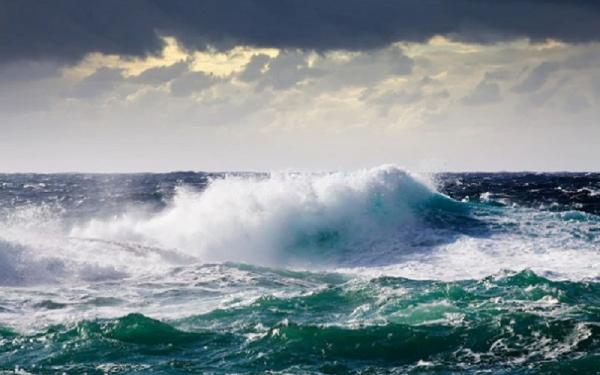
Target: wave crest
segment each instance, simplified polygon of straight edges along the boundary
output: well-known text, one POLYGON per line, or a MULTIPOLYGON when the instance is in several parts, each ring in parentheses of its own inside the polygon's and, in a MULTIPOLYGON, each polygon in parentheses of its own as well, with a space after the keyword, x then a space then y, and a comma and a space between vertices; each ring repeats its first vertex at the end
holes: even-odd
MULTIPOLYGON (((205 261, 239 261, 271 265, 294 262, 305 262, 314 259, 335 261, 355 259, 361 255, 361 250, 371 249, 384 240, 388 249, 391 241, 395 250, 404 250, 415 245, 413 239, 422 244, 432 228, 443 227, 432 220, 440 217, 440 213, 463 213, 465 206, 440 194, 423 180, 395 166, 384 166, 350 173, 312 174, 273 174, 267 177, 242 177, 230 176, 212 181, 206 189, 200 192, 185 188, 179 189, 170 207, 150 217, 131 212, 111 220, 93 220, 72 230, 71 236, 108 239, 122 241, 134 241, 165 248, 176 248, 205 261)), ((371 251, 369 255, 376 259, 381 255, 371 251)))

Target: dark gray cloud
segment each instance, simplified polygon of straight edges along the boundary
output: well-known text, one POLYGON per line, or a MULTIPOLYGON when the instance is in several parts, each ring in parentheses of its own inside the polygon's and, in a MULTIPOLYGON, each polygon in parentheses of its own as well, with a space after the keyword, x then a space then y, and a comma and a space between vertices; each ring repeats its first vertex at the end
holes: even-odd
POLYGON ((123 79, 122 71, 119 69, 114 69, 102 67, 78 83, 71 91, 69 96, 76 98, 91 98, 99 96, 109 92, 115 88, 123 79))
POLYGON ((384 92, 380 94, 375 94, 375 95, 368 90, 363 94, 361 99, 366 101, 370 104, 378 107, 381 116, 387 116, 392 108, 399 106, 404 106, 416 103, 423 99, 424 95, 419 89, 411 91, 405 90, 392 90, 384 92))
POLYGON ((576 70, 594 68, 600 66, 600 51, 596 50, 589 50, 582 53, 574 56, 564 61, 564 67, 568 69, 572 69, 576 70))
POLYGON ((569 42, 586 42, 600 39, 600 2, 592 0, 561 1, 553 0, 480 0, 409 0, 399 1, 377 0, 366 1, 362 0, 207 0, 197 1, 175 0, 60 0, 48 1, 26 0, 2 0, 0 4, 0 62, 28 59, 53 59, 63 62, 73 62, 90 52, 98 52, 134 56, 158 53, 162 47, 161 35, 175 36, 189 49, 203 49, 209 46, 220 49, 226 49, 238 44, 257 46, 324 51, 332 49, 362 50, 383 47, 394 41, 424 41, 435 35, 445 35, 456 40, 487 43, 519 37, 528 37, 534 40, 552 38, 569 42))
POLYGON ((183 97, 188 96, 196 92, 202 91, 214 85, 218 80, 214 76, 200 72, 191 72, 191 71, 184 74, 171 82, 170 89, 171 94, 178 97, 183 97))
POLYGON ((463 103, 467 105, 482 105, 494 103, 500 100, 500 88, 498 84, 494 82, 488 82, 483 80, 476 86, 470 94, 463 98, 463 103))
MULTIPOLYGON (((275 90, 283 90, 288 89, 300 82, 306 79, 320 75, 321 73, 318 69, 310 68, 307 61, 307 56, 298 51, 288 51, 280 54, 275 58, 270 60, 268 69, 262 76, 256 88, 260 91, 267 87, 271 87, 275 90)), ((253 64, 251 60, 249 64, 253 64)))
POLYGON ((270 56, 263 54, 259 54, 252 57, 250 61, 245 67, 239 76, 242 81, 251 82, 256 80, 260 78, 262 74, 262 71, 270 60, 270 56))
POLYGON ((310 52, 299 50, 285 50, 273 58, 266 55, 256 55, 247 63, 244 69, 237 77, 243 81, 255 82, 257 91, 261 91, 267 88, 275 90, 286 90, 301 84, 317 83, 318 88, 325 90, 336 90, 351 86, 356 87, 366 87, 396 76, 409 75, 412 71, 415 62, 403 53, 401 49, 394 46, 382 49, 374 50, 367 54, 354 54, 342 60, 330 59, 323 55, 315 55, 310 52), (316 59, 309 65, 311 57, 316 59), (314 78, 320 78, 316 82, 314 78))
POLYGON ((55 62, 47 61, 23 61, 19 62, 14 62, 2 65, 0 65, 0 81, 4 85, 15 83, 21 83, 31 81, 35 81, 50 78, 59 77, 61 73, 61 66, 55 62))
POLYGON ((363 53, 353 57, 346 61, 333 61, 326 59, 317 60, 311 69, 327 73, 325 77, 320 80, 320 84, 323 88, 327 87, 330 91, 350 87, 364 87, 373 85, 386 79, 410 74, 414 66, 414 60, 403 54, 402 50, 393 46, 388 48, 371 51, 367 54, 363 53))
POLYGON ((534 68, 523 81, 513 87, 513 91, 517 93, 522 93, 533 92, 539 90, 545 84, 548 79, 552 74, 560 69, 561 65, 559 62, 544 62, 534 68))

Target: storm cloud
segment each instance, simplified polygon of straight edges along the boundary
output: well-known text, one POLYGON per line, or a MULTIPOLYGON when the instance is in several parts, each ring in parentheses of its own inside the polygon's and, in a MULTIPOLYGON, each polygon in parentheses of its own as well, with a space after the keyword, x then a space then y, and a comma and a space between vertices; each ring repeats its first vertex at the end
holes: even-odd
POLYGON ((572 43, 600 40, 600 3, 596 1, 571 1, 527 0, 523 1, 415 0, 395 1, 331 0, 327 1, 305 0, 212 0, 196 1, 174 0, 165 1, 153 0, 64 0, 46 1, 24 0, 5 0, 0 3, 0 62, 5 63, 23 60, 46 59, 66 63, 76 62, 88 53, 97 52, 127 56, 141 56, 160 53, 163 46, 162 36, 173 36, 188 49, 204 51, 207 47, 225 50, 237 45, 323 51, 336 49, 361 50, 380 48, 398 41, 423 42, 436 35, 443 35, 454 40, 481 43, 489 43, 523 37, 536 41, 543 41, 549 38, 572 43))

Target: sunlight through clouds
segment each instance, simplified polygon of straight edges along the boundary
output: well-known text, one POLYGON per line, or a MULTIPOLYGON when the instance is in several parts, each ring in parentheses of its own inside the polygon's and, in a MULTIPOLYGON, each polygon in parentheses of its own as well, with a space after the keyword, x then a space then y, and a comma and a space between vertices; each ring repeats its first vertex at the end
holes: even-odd
MULTIPOLYGON (((540 151, 529 160, 531 169, 569 168, 565 160, 550 152, 552 138, 563 137, 566 152, 590 154, 585 143, 600 137, 597 121, 600 115, 600 44, 594 40, 591 23, 573 31, 562 26, 537 29, 532 25, 484 22, 472 30, 467 25, 421 26, 411 31, 393 23, 384 23, 376 30, 367 23, 354 40, 343 33, 343 26, 323 19, 331 35, 315 36, 319 29, 281 30, 279 38, 268 32, 255 34, 242 25, 223 36, 217 24, 208 23, 204 26, 182 20, 175 24, 166 16, 157 27, 154 19, 145 20, 153 35, 128 35, 135 40, 113 38, 97 40, 86 34, 97 47, 73 41, 72 50, 63 51, 64 62, 39 46, 30 51, 44 54, 37 60, 8 60, 0 65, 0 109, 5 137, 10 137, 11 149, 26 150, 32 133, 44 134, 49 144, 92 134, 96 138, 82 140, 102 149, 114 149, 116 136, 123 146, 144 154, 144 146, 163 139, 172 141, 161 152, 149 154, 124 169, 135 168, 171 154, 175 164, 191 157, 189 165, 205 160, 202 169, 218 168, 229 159, 218 151, 233 148, 233 141, 215 134, 225 134, 248 141, 241 146, 249 156, 242 161, 251 169, 283 167, 301 168, 317 164, 329 150, 323 137, 337 137, 336 153, 349 155, 345 163, 398 161, 407 166, 422 164, 424 158, 447 159, 446 169, 500 168, 505 161, 501 149, 483 159, 470 157, 463 149, 494 150, 498 139, 514 139, 506 145, 516 151, 534 143, 540 151), (276 148, 298 149, 297 156, 281 159, 274 156, 276 148), (436 151, 430 156, 419 155, 413 148, 419 145, 436 151), (276 147, 260 138, 267 134, 281 144, 276 147), (576 132, 584 134, 583 148, 576 132), (363 139, 370 140, 357 148, 363 139)), ((66 155, 56 154, 53 164, 58 170, 71 164, 66 155)), ((555 7, 540 4, 540 17, 554 17, 555 7)), ((112 158, 109 153, 95 157, 97 166, 112 158)), ((26 163, 36 157, 23 151, 18 158, 26 163)), ((62 24, 56 24, 57 37, 76 38, 70 34, 60 34, 62 24)), ((474 7, 465 16, 477 15, 484 8, 474 7)), ((510 5, 495 5, 497 11, 509 11, 510 5)), ((5 50, 19 57, 28 51, 5 50)), ((41 152, 50 154, 50 146, 40 145, 41 152)), ((418 17, 429 16, 408 6, 418 17)), ((68 143, 65 150, 79 147, 68 143)), ((104 167, 107 171, 114 165, 109 162, 104 167)), ((443 22, 445 14, 436 15, 443 22)))

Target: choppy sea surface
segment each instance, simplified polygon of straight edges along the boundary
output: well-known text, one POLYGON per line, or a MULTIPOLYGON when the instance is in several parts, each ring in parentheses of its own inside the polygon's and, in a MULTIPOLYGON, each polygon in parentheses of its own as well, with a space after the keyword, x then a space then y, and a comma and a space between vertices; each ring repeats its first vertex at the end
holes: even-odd
POLYGON ((416 175, 393 165, 351 172, 309 174, 191 173, 98 175, 90 174, 0 174, 0 374, 9 374, 451 374, 600 374, 600 174, 586 173, 557 174, 495 173, 416 175))

